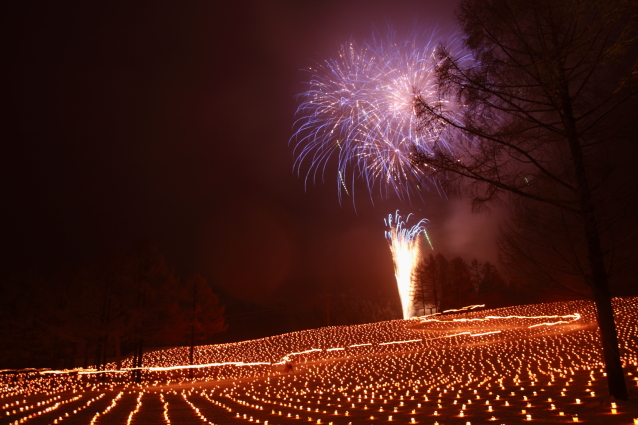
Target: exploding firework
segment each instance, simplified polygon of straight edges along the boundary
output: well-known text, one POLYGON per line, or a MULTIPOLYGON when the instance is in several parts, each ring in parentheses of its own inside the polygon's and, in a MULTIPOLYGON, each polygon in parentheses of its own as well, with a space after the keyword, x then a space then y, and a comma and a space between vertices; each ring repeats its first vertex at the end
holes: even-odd
POLYGON ((410 293, 412 288, 412 278, 413 272, 420 258, 420 253, 418 237, 420 233, 424 231, 424 226, 427 220, 423 219, 410 228, 406 227, 411 215, 407 215, 405 223, 397 210, 394 218, 391 214, 384 220, 386 225, 390 229, 385 232, 386 237, 389 242, 395 268, 395 276, 402 306, 403 318, 408 320, 412 315, 412 298, 410 293))
POLYGON ((364 178, 371 193, 378 181, 378 189, 384 197, 391 190, 402 196, 420 188, 425 181, 423 173, 412 166, 411 157, 417 147, 420 152, 427 151, 433 142, 445 143, 441 136, 444 126, 440 125, 423 126, 415 114, 417 102, 438 103, 434 75, 437 62, 435 33, 426 36, 419 34, 406 41, 399 41, 394 33, 387 37, 373 36, 372 40, 360 45, 352 41, 340 47, 337 57, 311 68, 312 75, 308 90, 301 94, 303 101, 299 108, 296 134, 297 170, 306 162, 310 163, 308 177, 323 173, 330 158, 337 156, 337 180, 339 196, 359 177, 364 178))

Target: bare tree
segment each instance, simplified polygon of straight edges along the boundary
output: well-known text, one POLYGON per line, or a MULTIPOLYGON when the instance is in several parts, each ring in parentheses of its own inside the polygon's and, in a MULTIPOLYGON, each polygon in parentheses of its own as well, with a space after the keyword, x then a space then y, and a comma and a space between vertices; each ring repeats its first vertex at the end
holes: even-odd
POLYGON ((134 346, 132 379, 138 383, 142 381, 142 373, 144 349, 147 344, 156 340, 164 328, 164 321, 171 319, 165 315, 165 309, 169 303, 167 298, 173 292, 165 290, 176 286, 178 280, 171 269, 166 265, 164 258, 154 246, 146 244, 138 248, 128 257, 124 272, 130 288, 130 295, 126 301, 127 320, 127 326, 130 330, 129 337, 134 346))
MULTIPOLYGON (((190 347, 189 354, 189 364, 195 364, 195 344, 205 340, 213 334, 226 331, 227 327, 224 320, 224 308, 218 305, 218 297, 200 274, 196 274, 188 280, 184 288, 183 299, 186 304, 183 313, 188 331, 188 343, 190 347)), ((191 369, 191 378, 192 374, 193 369, 191 369)))
POLYGON ((461 307, 468 298, 464 297, 471 282, 467 266, 461 258, 457 257, 450 261, 443 254, 439 253, 422 258, 414 272, 413 279, 414 284, 413 291, 413 298, 416 306, 421 308, 425 314, 433 312, 440 312, 445 309, 461 307))
POLYGON ((473 285, 471 275, 471 271, 467 263, 460 257, 455 257, 450 262, 450 286, 446 291, 451 308, 460 308, 472 304, 476 302, 476 291, 473 285))
POLYGON ((412 304, 416 315, 424 315, 428 314, 428 307, 430 310, 430 315, 435 308, 436 290, 434 287, 434 282, 429 272, 428 267, 427 258, 421 258, 412 275, 412 285, 410 297, 412 300, 412 304))
POLYGON ((602 152, 623 143, 626 136, 628 118, 635 117, 638 69, 636 57, 638 7, 634 1, 615 0, 600 2, 592 0, 539 1, 517 0, 462 0, 458 15, 471 61, 455 57, 442 45, 438 52, 439 102, 428 102, 415 91, 414 108, 423 128, 444 123, 446 135, 455 140, 450 146, 439 141, 428 151, 415 146, 412 159, 416 167, 452 188, 464 188, 472 198, 473 207, 479 208, 487 203, 517 197, 574 217, 569 222, 578 224, 582 239, 573 241, 583 253, 582 278, 595 302, 610 393, 620 400, 628 397, 621 364, 609 286, 608 256, 611 252, 601 214, 602 189, 608 175, 600 170, 602 152))

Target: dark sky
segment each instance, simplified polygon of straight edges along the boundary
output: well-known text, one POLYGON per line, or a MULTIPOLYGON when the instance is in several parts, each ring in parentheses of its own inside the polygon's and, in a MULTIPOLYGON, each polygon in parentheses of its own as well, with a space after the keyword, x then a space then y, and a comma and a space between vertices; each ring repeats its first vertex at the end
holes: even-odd
POLYGON ((371 201, 361 192, 354 208, 350 199, 340 205, 334 179, 307 188, 293 170, 293 149, 289 145, 298 95, 309 75, 301 70, 331 55, 344 40, 368 38, 375 27, 411 28, 417 25, 453 26, 455 1, 363 1, 211 2, 17 2, 3 6, 4 130, 2 271, 6 275, 34 267, 48 273, 64 265, 84 265, 109 251, 127 251, 142 238, 156 244, 181 277, 197 271, 238 298, 261 301, 280 293, 358 292, 371 296, 395 296, 392 263, 384 232, 383 218, 397 209, 430 220, 429 230, 435 247, 446 253, 493 260, 493 220, 469 215, 465 203, 442 199, 435 193, 411 204, 394 199, 371 201))

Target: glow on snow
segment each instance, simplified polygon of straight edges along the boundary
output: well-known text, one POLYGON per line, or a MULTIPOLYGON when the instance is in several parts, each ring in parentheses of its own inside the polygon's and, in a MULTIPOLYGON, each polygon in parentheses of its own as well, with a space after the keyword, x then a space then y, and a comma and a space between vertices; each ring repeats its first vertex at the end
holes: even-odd
POLYGON ((400 195, 409 193, 423 184, 423 175, 410 164, 414 146, 426 151, 433 142, 446 143, 441 139, 442 125, 421 126, 415 114, 415 100, 419 99, 433 104, 437 103, 434 71, 437 63, 436 49, 440 41, 434 32, 429 35, 420 33, 402 41, 393 31, 386 38, 376 34, 369 41, 359 44, 353 40, 341 46, 336 56, 309 69, 312 74, 307 91, 299 95, 303 100, 297 111, 296 135, 297 169, 305 162, 311 163, 308 177, 323 173, 330 158, 336 155, 338 164, 337 177, 339 196, 344 191, 349 195, 348 188, 357 177, 363 177, 371 191, 378 180, 380 192, 385 195, 389 189, 400 195))
MULTIPOLYGON (((67 373, 0 375, 0 415, 2 422, 14 425, 46 424, 175 423, 287 425, 302 423, 342 425, 373 423, 427 424, 540 423, 575 423, 638 424, 637 410, 633 404, 609 401, 597 329, 595 305, 587 300, 507 307, 494 310, 476 310, 480 306, 471 306, 441 315, 348 326, 330 326, 243 342, 196 347, 199 365, 189 365, 188 347, 173 347, 144 352, 143 382, 135 383, 120 371, 101 371, 102 376, 67 373), (294 371, 284 371, 284 358, 294 362, 294 371)), ((634 392, 638 387, 638 298, 613 298, 618 327, 622 363, 634 392)), ((122 363, 128 372, 133 362, 130 356, 122 363)), ((114 370, 115 362, 106 366, 114 370)))
MULTIPOLYGON (((223 362, 189 365, 137 367, 129 367, 118 370, 112 369, 107 370, 85 369, 61 370, 46 370, 38 372, 43 375, 52 374, 66 374, 71 373, 88 374, 111 373, 125 373, 133 370, 162 371, 230 366, 240 367, 245 366, 265 366, 282 365, 296 356, 320 352, 344 351, 346 347, 335 347, 322 349, 314 348, 298 352, 292 352, 285 355, 278 362, 246 362, 242 361, 228 362, 223 362)), ((578 313, 562 315, 530 315, 486 316, 482 318, 455 318, 451 320, 441 320, 428 316, 417 317, 419 323, 428 323, 432 322, 445 323, 474 322, 483 322, 495 320, 528 319, 570 319, 568 320, 558 320, 554 322, 546 322, 525 326, 529 329, 541 326, 551 326, 559 324, 565 324, 579 321, 582 316, 578 313)), ((427 338, 422 338, 371 343, 372 342, 347 345, 347 348, 368 347, 375 345, 382 346, 430 341, 466 335, 472 337, 501 333, 503 330, 492 330, 483 332, 472 332, 468 331, 458 332, 427 338)), ((464 307, 460 309, 445 310, 451 312, 456 311, 460 312, 468 311, 484 305, 477 305, 464 307)))
POLYGON ((416 224, 410 228, 405 227, 411 215, 407 216, 405 224, 397 211, 396 216, 389 215, 385 222, 390 229, 385 232, 386 237, 390 245, 395 269, 395 276, 402 306, 403 319, 409 319, 412 315, 412 301, 411 296, 413 271, 418 263, 420 256, 420 251, 418 237, 421 232, 424 232, 424 225, 427 220, 421 220, 416 224))

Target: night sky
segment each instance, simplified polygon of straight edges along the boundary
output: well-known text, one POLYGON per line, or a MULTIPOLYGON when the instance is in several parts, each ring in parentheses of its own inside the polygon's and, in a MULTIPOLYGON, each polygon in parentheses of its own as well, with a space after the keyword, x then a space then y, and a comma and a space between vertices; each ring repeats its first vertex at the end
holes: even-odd
POLYGON ((338 201, 336 176, 326 174, 324 182, 306 186, 294 170, 294 152, 290 142, 300 93, 311 75, 302 70, 334 54, 343 41, 367 39, 375 28, 409 29, 431 25, 453 31, 455 1, 364 1, 210 2, 17 2, 3 6, 5 136, 3 143, 3 242, 2 269, 5 276, 35 268, 45 275, 65 266, 80 267, 112 251, 126 252, 142 239, 157 245, 179 277, 201 272, 212 284, 241 300, 266 302, 270 299, 293 299, 301 294, 349 293, 374 298, 398 298, 382 219, 396 210, 430 220, 428 230, 436 249, 446 254, 493 261, 496 219, 470 214, 468 204, 432 193, 411 203, 392 198, 371 200, 365 192, 338 201))

